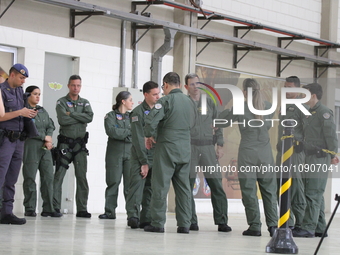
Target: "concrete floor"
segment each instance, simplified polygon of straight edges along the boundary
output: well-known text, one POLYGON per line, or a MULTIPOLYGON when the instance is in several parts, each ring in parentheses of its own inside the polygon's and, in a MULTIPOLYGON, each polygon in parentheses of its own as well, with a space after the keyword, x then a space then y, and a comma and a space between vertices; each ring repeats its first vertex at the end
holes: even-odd
MULTIPOLYGON (((21 226, 13 225, 0 225, 0 254, 8 255, 27 254, 41 255, 46 254, 50 255, 59 254, 89 255, 106 254, 176 254, 180 255, 187 254, 228 254, 232 255, 249 254, 265 254, 265 247, 271 239, 265 226, 262 227, 262 237, 243 237, 241 232, 247 228, 244 214, 229 214, 229 224, 234 231, 227 233, 217 232, 217 226, 213 226, 212 214, 198 214, 200 231, 192 231, 188 234, 177 234, 175 217, 174 213, 168 213, 164 234, 145 232, 141 229, 133 230, 127 227, 125 214, 118 214, 116 220, 99 220, 96 214, 92 215, 92 219, 80 219, 72 215, 65 215, 61 218, 44 218, 39 215, 35 218, 26 217, 27 223, 21 226)), ((329 237, 325 239, 318 254, 340 255, 340 215, 337 215, 334 219, 329 231, 329 237)), ((299 254, 308 255, 313 254, 321 238, 293 238, 299 249, 299 254)))

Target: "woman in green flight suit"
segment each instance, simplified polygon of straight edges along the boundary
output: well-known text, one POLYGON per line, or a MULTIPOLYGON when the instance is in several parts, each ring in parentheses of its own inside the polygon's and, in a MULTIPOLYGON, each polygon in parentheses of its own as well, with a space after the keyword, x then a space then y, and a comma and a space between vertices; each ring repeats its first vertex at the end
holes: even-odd
POLYGON ((124 197, 126 198, 128 192, 129 182, 130 160, 131 139, 130 114, 128 111, 132 110, 133 106, 132 98, 130 92, 122 91, 116 96, 116 104, 112 106, 112 111, 105 115, 105 128, 108 138, 105 161, 106 161, 106 179, 107 187, 105 193, 105 213, 98 216, 101 219, 115 219, 116 215, 115 210, 117 206, 118 192, 118 188, 123 175, 124 187, 124 197))
MULTIPOLYGON (((277 210, 277 203, 276 192, 277 186, 275 173, 261 173, 261 166, 274 166, 274 163, 268 130, 271 128, 271 121, 265 121, 265 119, 271 119, 273 114, 263 116, 255 115, 249 110, 247 102, 245 102, 244 115, 233 115, 233 109, 220 112, 219 119, 225 119, 229 121, 226 125, 216 125, 216 127, 226 127, 230 125, 230 120, 238 123, 241 135, 241 139, 238 154, 238 174, 242 196, 242 201, 245 208, 247 221, 249 228, 243 232, 243 235, 252 236, 261 236, 261 226, 259 205, 258 200, 256 183, 258 183, 263 202, 266 222, 271 237, 276 229, 278 219, 277 210)), ((262 95, 260 90, 260 86, 256 80, 247 78, 243 81, 243 92, 246 99, 249 87, 252 92, 252 103, 255 109, 260 110, 265 110, 270 109, 271 105, 270 103, 262 99, 262 95)))
POLYGON ((25 92, 31 94, 28 98, 28 108, 34 109, 38 112, 36 116, 33 120, 39 133, 39 136, 25 140, 23 162, 23 175, 24 179, 23 184, 25 216, 31 216, 35 217, 36 215, 35 208, 36 210, 37 193, 35 180, 38 168, 40 172, 41 188, 41 195, 43 202, 41 216, 61 217, 63 215, 55 211, 53 205, 53 185, 54 173, 52 155, 50 151, 53 147, 52 142, 52 134, 55 129, 54 123, 45 109, 38 105, 40 98, 40 89, 36 86, 28 86, 25 92))

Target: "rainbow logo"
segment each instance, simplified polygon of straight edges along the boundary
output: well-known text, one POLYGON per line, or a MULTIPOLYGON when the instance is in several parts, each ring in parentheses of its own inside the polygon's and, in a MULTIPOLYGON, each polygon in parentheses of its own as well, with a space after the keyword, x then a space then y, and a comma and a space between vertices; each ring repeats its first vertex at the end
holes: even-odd
MULTIPOLYGON (((222 101, 220 96, 215 89, 211 86, 202 82, 197 82, 200 84, 205 86, 211 90, 216 96, 219 101, 220 105, 222 106, 222 101)), ((211 92, 207 89, 198 87, 198 89, 202 90, 203 91, 210 96, 213 101, 216 106, 217 104, 216 100, 215 98, 211 92)))

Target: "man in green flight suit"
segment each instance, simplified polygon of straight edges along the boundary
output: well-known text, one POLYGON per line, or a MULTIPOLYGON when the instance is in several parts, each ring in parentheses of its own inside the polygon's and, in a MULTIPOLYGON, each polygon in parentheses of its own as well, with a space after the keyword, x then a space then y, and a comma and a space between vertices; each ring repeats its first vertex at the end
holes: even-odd
POLYGON ((151 185, 151 172, 153 163, 154 147, 149 150, 145 149, 144 133, 143 129, 145 125, 145 118, 158 101, 160 92, 158 84, 152 81, 148 81, 143 86, 144 101, 133 110, 130 115, 131 123, 132 143, 130 165, 131 163, 130 180, 129 191, 126 202, 126 208, 128 219, 128 225, 132 228, 143 228, 151 223, 150 208, 151 192, 152 194, 151 185), (142 205, 142 211, 140 208, 142 205))
POLYGON ((88 134, 86 131, 87 124, 93 121, 93 113, 89 101, 79 96, 81 88, 81 77, 78 75, 73 75, 69 77, 68 85, 69 93, 64 97, 60 98, 57 102, 56 109, 58 121, 60 127, 57 147, 59 151, 59 158, 56 164, 56 170, 54 178, 54 193, 53 204, 56 211, 60 213, 61 204, 62 182, 70 163, 73 162, 75 168, 76 186, 76 195, 77 217, 91 218, 91 214, 87 210, 87 204, 89 189, 86 176, 87 168, 87 160, 88 150, 86 149, 86 145, 88 138, 88 134))
MULTIPOLYGON (((202 114, 202 107, 203 105, 200 90, 200 83, 198 75, 194 73, 185 75, 185 87, 188 91, 189 97, 195 103, 197 110, 197 121, 191 133, 191 151, 190 174, 190 180, 191 190, 193 190, 196 178, 196 168, 201 166, 206 167, 211 166, 215 166, 219 164, 218 160, 223 156, 222 148, 224 143, 222 130, 220 128, 216 128, 214 134, 213 121, 218 116, 217 109, 213 101, 207 97, 206 114, 202 114), (215 153, 214 135, 217 139, 216 138, 217 148, 215 153)), ((214 214, 213 212, 215 225, 218 225, 218 231, 226 232, 230 232, 231 228, 227 225, 228 221, 228 202, 222 186, 222 179, 221 172, 215 171, 217 172, 204 171, 204 176, 211 190, 211 198, 214 214)), ((190 230, 199 230, 195 208, 195 201, 192 193, 192 216, 190 230)))
POLYGON ((336 132, 336 126, 334 122, 332 110, 320 103, 323 93, 321 85, 317 83, 312 83, 302 87, 309 90, 311 94, 310 100, 306 103, 310 108, 311 115, 307 115, 303 120, 304 139, 305 141, 304 145, 306 156, 305 162, 310 170, 314 169, 315 171, 307 171, 306 167, 303 176, 303 180, 304 184, 306 201, 307 203, 304 217, 301 228, 297 228, 293 229, 293 237, 308 237, 321 236, 325 230, 326 226, 324 211, 324 198, 323 196, 327 182, 328 175, 328 171, 332 168, 331 164, 338 164, 339 160, 336 154, 338 150, 338 142, 336 132), (324 152, 325 148, 328 152, 324 152), (320 167, 319 171, 316 170, 320 167))
MULTIPOLYGON (((281 115, 281 110, 279 115, 280 123, 287 119, 295 120, 296 121, 294 129, 294 152, 291 158, 291 164, 297 168, 303 166, 305 159, 305 154, 303 150, 303 146, 302 142, 303 138, 303 132, 302 121, 305 116, 298 107, 294 104, 286 104, 286 115, 281 115)), ((289 226, 300 227, 302 223, 304 215, 306 204, 304 193, 304 187, 300 171, 292 171, 292 182, 290 190, 291 198, 291 212, 290 217, 288 222, 289 226), (293 222, 295 217, 295 223, 293 222)), ((281 165, 282 152, 282 142, 281 138, 283 135, 283 125, 278 125, 278 137, 277 150, 276 165, 279 166, 281 165)), ((284 86, 286 88, 296 88, 300 87, 300 79, 296 76, 291 76, 286 79, 284 86)), ((299 93, 286 93, 286 98, 291 99, 298 98, 299 93)), ((280 176, 278 176, 278 191, 280 188, 280 176)))
POLYGON ((144 231, 164 233, 164 226, 166 219, 166 203, 171 179, 176 196, 175 201, 176 205, 177 233, 189 233, 189 228, 191 224, 191 192, 189 180, 191 147, 190 144, 190 129, 193 125, 195 117, 194 105, 188 97, 184 95, 180 88, 180 78, 177 73, 171 72, 164 75, 162 88, 166 96, 159 99, 157 103, 146 118, 144 131, 146 148, 150 149, 153 143, 156 143, 152 176, 151 219, 151 225, 145 226, 144 231), (154 139, 157 129, 157 143, 154 139))

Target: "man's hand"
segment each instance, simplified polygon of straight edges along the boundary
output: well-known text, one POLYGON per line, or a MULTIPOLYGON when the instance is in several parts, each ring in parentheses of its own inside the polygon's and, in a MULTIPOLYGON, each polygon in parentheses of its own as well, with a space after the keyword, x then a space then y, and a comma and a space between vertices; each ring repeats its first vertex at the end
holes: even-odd
POLYGON ((45 140, 44 146, 49 150, 51 150, 53 148, 52 137, 50 136, 45 136, 44 142, 45 140))
POLYGON ((37 116, 37 111, 33 110, 34 109, 29 109, 25 107, 21 109, 19 114, 21 114, 19 115, 24 117, 31 118, 35 118, 36 114, 37 116))
POLYGON ((155 142, 156 144, 156 142, 153 137, 146 138, 145 136, 145 145, 146 149, 150 150, 152 147, 155 142))
POLYGON ((217 160, 218 160, 223 157, 224 153, 223 151, 223 147, 219 146, 217 146, 216 150, 216 154, 217 160))
POLYGON ((147 177, 149 169, 149 167, 146 163, 146 165, 142 165, 141 168, 141 172, 140 173, 143 179, 145 179, 147 177))
POLYGON ((218 127, 213 127, 215 126, 211 125, 211 128, 215 131, 219 129, 218 127))
POLYGON ((44 138, 45 142, 49 142, 52 143, 52 137, 50 136, 45 136, 45 140, 44 138))
POLYGON ((47 150, 51 150, 53 148, 53 144, 50 142, 45 142, 44 145, 47 149, 47 150))
POLYGON ((331 164, 334 164, 335 165, 339 163, 339 159, 336 155, 332 160, 331 158, 331 164))
POLYGON ((66 115, 69 116, 70 114, 70 112, 66 112, 66 115))

